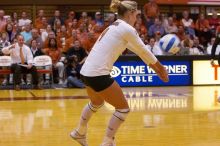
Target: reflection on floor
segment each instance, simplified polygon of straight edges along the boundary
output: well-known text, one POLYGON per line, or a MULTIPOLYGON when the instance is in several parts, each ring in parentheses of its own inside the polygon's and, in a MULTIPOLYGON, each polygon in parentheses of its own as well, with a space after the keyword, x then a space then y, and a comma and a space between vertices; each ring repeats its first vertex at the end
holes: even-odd
MULTIPOLYGON (((201 87, 166 87, 144 88, 124 88, 123 90, 132 112, 129 114, 128 118, 117 133, 116 140, 118 146, 220 146, 220 102, 218 96, 220 93, 220 88, 216 86, 203 86, 201 87)), ((82 108, 88 101, 87 95, 84 89, 56 89, 52 90, 25 90, 21 91, 5 90, 1 90, 0 101, 0 146, 72 146, 79 146, 69 137, 69 133, 77 124, 82 108)), ((109 118, 115 109, 106 103, 105 106, 90 120, 88 134, 89 146, 99 146, 102 140, 109 118)))

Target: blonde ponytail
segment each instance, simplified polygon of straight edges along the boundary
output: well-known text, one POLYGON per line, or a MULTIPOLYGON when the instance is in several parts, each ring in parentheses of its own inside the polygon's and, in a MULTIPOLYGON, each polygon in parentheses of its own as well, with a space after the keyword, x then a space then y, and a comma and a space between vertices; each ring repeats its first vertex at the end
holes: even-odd
POLYGON ((119 0, 112 0, 111 4, 110 5, 110 10, 114 12, 117 12, 120 5, 121 5, 121 1, 119 0))

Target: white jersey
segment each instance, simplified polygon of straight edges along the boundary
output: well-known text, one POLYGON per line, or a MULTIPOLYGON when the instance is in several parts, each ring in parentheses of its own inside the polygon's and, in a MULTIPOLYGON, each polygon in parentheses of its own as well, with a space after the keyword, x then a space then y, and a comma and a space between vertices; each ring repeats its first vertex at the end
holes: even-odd
POLYGON ((156 57, 150 52, 142 41, 139 37, 135 29, 130 25, 124 21, 119 19, 112 24, 112 25, 105 29, 98 39, 94 45, 85 62, 80 72, 82 75, 90 77, 105 75, 109 75, 112 69, 114 63, 123 52, 126 48, 127 48, 138 55, 146 64, 155 64, 157 61, 156 57))

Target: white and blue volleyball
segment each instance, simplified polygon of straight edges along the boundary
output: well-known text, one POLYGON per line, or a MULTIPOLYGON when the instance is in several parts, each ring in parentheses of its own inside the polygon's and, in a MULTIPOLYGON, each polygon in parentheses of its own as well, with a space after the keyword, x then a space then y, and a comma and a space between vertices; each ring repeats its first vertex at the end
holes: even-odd
POLYGON ((165 52, 171 53, 172 54, 176 54, 180 49, 178 46, 180 42, 180 39, 174 34, 168 34, 164 36, 159 40, 159 45, 161 49, 165 52))

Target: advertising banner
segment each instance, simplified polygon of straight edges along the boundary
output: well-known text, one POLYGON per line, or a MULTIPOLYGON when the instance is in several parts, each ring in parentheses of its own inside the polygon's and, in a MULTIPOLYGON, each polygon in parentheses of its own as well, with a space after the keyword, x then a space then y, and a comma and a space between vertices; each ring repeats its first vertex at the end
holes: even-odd
POLYGON ((193 61, 193 85, 207 85, 216 84, 220 84, 220 67, 218 65, 214 66, 213 67, 210 63, 210 61, 193 61))
POLYGON ((117 61, 114 65, 111 74, 119 84, 121 86, 127 87, 132 86, 165 86, 174 85, 178 86, 189 85, 191 84, 191 79, 190 74, 191 70, 191 66, 189 61, 162 61, 163 65, 167 68, 169 75, 169 79, 171 80, 167 83, 165 83, 159 79, 159 78, 153 70, 143 62, 141 61, 117 61))

